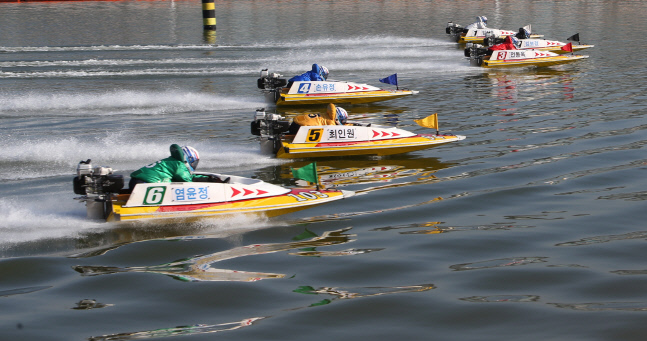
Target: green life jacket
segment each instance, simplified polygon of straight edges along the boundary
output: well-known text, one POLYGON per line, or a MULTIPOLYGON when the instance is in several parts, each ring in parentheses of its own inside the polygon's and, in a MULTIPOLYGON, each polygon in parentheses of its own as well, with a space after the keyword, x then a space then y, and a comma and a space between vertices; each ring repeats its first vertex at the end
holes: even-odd
POLYGON ((142 180, 148 183, 175 182, 191 182, 194 176, 189 170, 185 163, 184 153, 179 145, 173 144, 170 148, 171 156, 141 168, 131 173, 130 177, 142 180))

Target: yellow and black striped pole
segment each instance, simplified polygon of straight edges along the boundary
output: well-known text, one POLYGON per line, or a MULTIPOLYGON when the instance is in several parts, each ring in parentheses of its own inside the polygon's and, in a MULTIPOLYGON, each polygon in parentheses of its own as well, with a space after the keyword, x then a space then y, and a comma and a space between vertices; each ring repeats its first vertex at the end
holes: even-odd
POLYGON ((216 29, 215 5, 214 0, 202 0, 203 23, 204 29, 205 30, 215 31, 216 29))

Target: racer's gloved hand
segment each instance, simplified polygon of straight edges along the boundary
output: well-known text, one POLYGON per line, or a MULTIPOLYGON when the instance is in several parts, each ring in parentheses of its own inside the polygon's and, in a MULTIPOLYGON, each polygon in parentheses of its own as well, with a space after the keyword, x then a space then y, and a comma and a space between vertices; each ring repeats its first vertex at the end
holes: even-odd
POLYGON ((219 183, 229 183, 230 181, 230 177, 228 177, 225 179, 224 180, 218 176, 210 175, 210 178, 213 180, 210 182, 219 183))
POLYGON ((223 180, 219 176, 213 175, 205 175, 203 176, 198 176, 193 179, 194 182, 201 182, 222 183, 229 183, 230 181, 230 176, 223 180))

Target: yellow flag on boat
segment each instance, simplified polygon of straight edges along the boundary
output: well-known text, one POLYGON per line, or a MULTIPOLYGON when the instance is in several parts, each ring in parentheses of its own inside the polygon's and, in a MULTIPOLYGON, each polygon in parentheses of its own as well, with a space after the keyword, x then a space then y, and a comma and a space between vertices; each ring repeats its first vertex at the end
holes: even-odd
POLYGON ((435 113, 425 118, 418 120, 414 120, 417 124, 423 127, 434 129, 438 129, 438 124, 437 113, 435 113))
POLYGON ((313 183, 318 184, 318 178, 316 166, 316 162, 314 162, 298 169, 292 168, 292 173, 295 178, 307 181, 313 183))

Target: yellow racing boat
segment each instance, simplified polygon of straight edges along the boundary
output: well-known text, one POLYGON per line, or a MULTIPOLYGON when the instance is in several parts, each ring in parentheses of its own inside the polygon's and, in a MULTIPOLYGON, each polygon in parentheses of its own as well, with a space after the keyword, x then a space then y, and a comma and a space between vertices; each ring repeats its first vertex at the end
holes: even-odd
POLYGON ((340 104, 362 104, 395 99, 419 93, 416 91, 404 89, 389 90, 366 84, 343 81, 336 81, 332 80, 322 81, 297 81, 290 83, 280 75, 275 73, 268 73, 267 69, 261 70, 261 76, 257 82, 258 88, 262 90, 269 102, 278 106, 285 106, 292 105, 296 106, 305 105, 319 105, 331 103, 340 104))
MULTIPOLYGON (((275 154, 277 158, 302 158, 363 155, 389 155, 409 152, 426 149, 440 145, 465 139, 465 136, 448 134, 419 134, 394 127, 369 124, 365 126, 356 124, 316 126, 301 126, 295 135, 286 134, 290 126, 289 122, 279 115, 265 113, 264 109, 258 109, 252 124, 252 134, 260 136, 261 148, 264 152, 275 154)), ((433 127, 427 124, 419 123, 432 118, 437 129, 437 122, 435 114, 427 118, 416 122, 425 127, 433 127)))
POLYGON ((124 183, 122 175, 114 174, 111 168, 91 166, 90 160, 80 162, 77 168, 77 175, 74 179, 74 192, 82 196, 75 199, 85 202, 88 218, 104 220, 108 222, 147 221, 192 221, 200 218, 250 214, 269 217, 290 213, 352 196, 355 192, 330 189, 297 188, 289 189, 259 180, 230 175, 223 175, 211 173, 195 173, 203 176, 207 181, 201 182, 139 183, 130 192, 122 189, 124 183))
MULTIPOLYGON (((525 38, 518 38, 515 42, 517 48, 523 50, 531 49, 535 50, 552 52, 558 54, 565 54, 571 52, 578 52, 595 46, 593 45, 583 44, 579 43, 579 32, 566 39, 568 40, 578 42, 577 45, 554 40, 525 38)), ((484 38, 483 45, 486 46, 493 46, 499 44, 504 43, 506 38, 502 37, 497 38, 492 36, 484 38)), ((466 52, 466 56, 469 57, 469 56, 466 52)))
POLYGON ((588 58, 586 55, 562 55, 546 51, 524 50, 502 50, 496 51, 490 56, 486 56, 480 62, 480 66, 485 68, 502 67, 513 67, 534 66, 539 67, 550 66, 568 63, 588 58))
MULTIPOLYGON (((568 63, 588 58, 586 55, 562 54, 547 51, 532 49, 517 49, 508 36, 507 43, 496 45, 492 47, 485 47, 479 44, 469 44, 465 51, 465 55, 470 59, 470 65, 479 66, 486 68, 503 67, 517 67, 532 66, 539 67, 550 66, 568 63), (496 49, 503 46, 502 49, 496 49)), ((565 46, 560 47, 567 52, 573 52, 570 48, 573 45, 568 43, 565 50, 565 46)))

